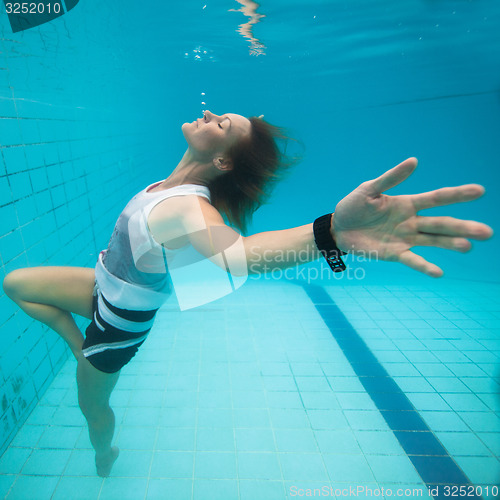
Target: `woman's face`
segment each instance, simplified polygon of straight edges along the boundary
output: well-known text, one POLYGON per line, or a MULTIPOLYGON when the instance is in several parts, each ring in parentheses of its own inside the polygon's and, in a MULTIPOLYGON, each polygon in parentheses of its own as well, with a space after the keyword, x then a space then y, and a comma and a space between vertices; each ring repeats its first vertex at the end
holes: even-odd
POLYGON ((251 124, 248 119, 240 115, 230 113, 221 115, 216 115, 207 110, 202 118, 200 118, 191 123, 184 123, 182 126, 182 131, 190 149, 199 156, 206 157, 209 161, 216 155, 222 155, 232 146, 240 140, 250 136, 251 128, 251 124))

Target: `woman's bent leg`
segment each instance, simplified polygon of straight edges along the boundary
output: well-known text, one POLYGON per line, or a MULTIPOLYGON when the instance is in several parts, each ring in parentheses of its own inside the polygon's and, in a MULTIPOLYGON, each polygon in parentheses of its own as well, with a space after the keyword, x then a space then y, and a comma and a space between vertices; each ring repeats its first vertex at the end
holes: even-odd
POLYGON ((102 477, 108 476, 114 462, 118 456, 119 452, 118 447, 111 447, 115 426, 115 415, 109 404, 109 398, 119 377, 120 371, 109 374, 96 369, 82 354, 78 360, 77 375, 79 405, 88 423, 90 440, 96 452, 95 461, 98 475, 102 477))
POLYGON ((96 452, 96 463, 97 471, 100 476, 107 476, 120 451, 111 445, 115 424, 114 414, 109 405, 109 397, 119 377, 119 372, 110 374, 99 371, 84 357, 81 350, 84 338, 72 317, 72 313, 91 319, 93 315, 92 307, 95 278, 94 269, 88 268, 47 266, 21 269, 9 273, 3 283, 4 292, 21 307, 27 314, 49 326, 65 339, 78 362, 77 369, 78 394, 80 407, 88 423, 90 439, 96 452))
POLYGON ((90 268, 49 266, 41 267, 18 269, 8 274, 4 280, 3 285, 5 292, 22 310, 35 319, 42 322, 58 333, 68 344, 76 359, 78 359, 84 339, 71 314, 73 313, 92 319, 92 296, 95 279, 94 269, 90 268))

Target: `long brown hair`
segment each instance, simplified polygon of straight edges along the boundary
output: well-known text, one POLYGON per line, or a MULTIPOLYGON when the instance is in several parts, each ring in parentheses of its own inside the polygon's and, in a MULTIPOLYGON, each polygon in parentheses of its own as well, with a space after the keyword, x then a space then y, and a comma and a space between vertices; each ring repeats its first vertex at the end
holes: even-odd
POLYGON ((254 212, 267 201, 276 183, 282 179, 291 166, 298 161, 299 157, 289 156, 280 150, 278 142, 294 140, 286 136, 284 130, 267 122, 260 118, 250 117, 251 131, 249 138, 239 141, 227 153, 233 164, 232 170, 216 178, 208 185, 211 195, 211 203, 226 216, 229 223, 237 227, 244 234, 254 212))

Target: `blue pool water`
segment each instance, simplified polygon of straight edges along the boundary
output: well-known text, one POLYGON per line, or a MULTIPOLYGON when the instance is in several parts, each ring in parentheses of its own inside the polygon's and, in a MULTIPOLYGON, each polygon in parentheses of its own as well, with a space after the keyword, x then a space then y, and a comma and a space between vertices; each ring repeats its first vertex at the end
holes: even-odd
MULTIPOLYGON (((500 267, 495 236, 465 254, 420 247, 415 251, 444 268, 445 276, 437 281, 397 264, 346 258, 349 268, 342 276, 325 273, 319 260, 288 273, 250 279, 232 295, 182 313, 172 300, 163 307, 147 342, 123 370, 110 402, 116 413, 115 441, 122 451, 109 478, 96 477, 89 435, 77 401, 74 358, 57 335, 21 312, 5 295, 0 295, 0 380, 1 420, 0 495, 9 499, 82 498, 273 500, 298 497, 395 496, 445 497, 460 485, 470 497, 494 498, 500 481, 500 267)), ((423 213, 479 220, 497 229, 500 143, 500 6, 496 0, 435 0, 277 1, 261 4, 253 14, 236 1, 132 2, 108 3, 83 0, 60 18, 14 34, 6 14, 0 13, 0 277, 17 268, 42 265, 94 266, 99 251, 105 248, 120 210, 138 190, 168 176, 186 148, 179 126, 200 116, 203 110, 265 116, 266 120, 286 127, 303 143, 302 160, 255 216, 250 233, 300 226, 331 210, 353 188, 413 155, 420 160, 414 175, 387 194, 408 194, 472 182, 484 185, 487 193, 476 202, 433 209, 423 213)), ((83 330, 88 321, 75 317, 83 330)))

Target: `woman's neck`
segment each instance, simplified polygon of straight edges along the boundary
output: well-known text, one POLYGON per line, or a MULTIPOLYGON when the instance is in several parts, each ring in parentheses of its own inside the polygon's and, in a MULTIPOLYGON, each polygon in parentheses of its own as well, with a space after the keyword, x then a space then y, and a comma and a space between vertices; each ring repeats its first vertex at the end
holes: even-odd
POLYGON ((188 149, 179 163, 170 175, 160 186, 165 189, 176 186, 186 184, 193 184, 207 186, 215 175, 210 174, 216 174, 211 163, 201 162, 193 158, 188 149))

